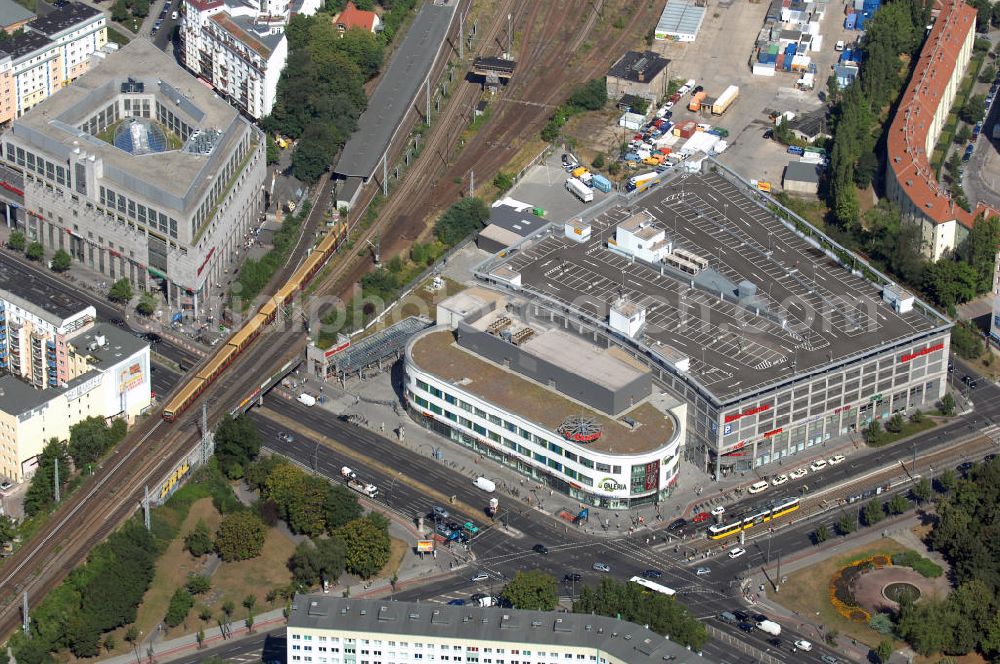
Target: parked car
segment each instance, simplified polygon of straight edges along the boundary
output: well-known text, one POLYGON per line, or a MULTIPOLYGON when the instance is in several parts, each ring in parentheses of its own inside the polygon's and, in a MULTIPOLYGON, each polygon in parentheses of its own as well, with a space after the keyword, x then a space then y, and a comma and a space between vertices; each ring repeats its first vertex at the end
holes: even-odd
POLYGON ((747 489, 750 494, 756 494, 762 492, 768 488, 769 484, 763 481, 759 481, 754 483, 747 489))
POLYGON ((668 527, 668 531, 675 531, 680 529, 687 525, 687 520, 682 518, 678 518, 673 521, 668 527))
POLYGON ((710 519, 711 515, 707 512, 699 512, 692 517, 692 521, 695 523, 701 523, 710 519))
POLYGON ((820 660, 826 664, 840 664, 840 660, 832 655, 822 655, 820 660))
POLYGON ((0 491, 8 491, 13 488, 14 485, 13 485, 11 481, 5 480, 0 484, 0 491))
POLYGON ((808 470, 804 467, 795 470, 789 473, 790 479, 800 479, 808 474, 808 470))
POLYGON ((741 547, 737 547, 732 549, 728 552, 729 559, 734 559, 742 556, 746 553, 746 549, 741 547))
POLYGON ((957 466, 956 468, 960 473, 965 474, 971 471, 974 466, 973 462, 965 461, 957 466))
POLYGON ((972 155, 974 151, 974 145, 970 144, 966 148, 963 155, 962 160, 966 162, 970 160, 972 155))
POLYGON ((603 562, 594 562, 592 568, 596 571, 603 572, 607 573, 611 571, 611 569, 609 565, 603 562))
POLYGON ((825 468, 827 464, 826 460, 822 459, 817 459, 810 464, 810 469, 812 472, 816 472, 825 468))
POLYGON ((781 474, 771 479, 772 486, 780 486, 788 481, 788 477, 784 474, 781 474))
POLYGON ((433 509, 433 515, 437 518, 442 519, 447 519, 451 514, 444 508, 436 505, 433 509))
POLYGON ((827 462, 830 466, 837 465, 844 461, 845 459, 844 455, 839 454, 830 458, 827 462))
POLYGON ((711 515, 713 516, 717 516, 721 515, 726 512, 725 511, 725 507, 720 505, 716 507, 711 510, 711 515))

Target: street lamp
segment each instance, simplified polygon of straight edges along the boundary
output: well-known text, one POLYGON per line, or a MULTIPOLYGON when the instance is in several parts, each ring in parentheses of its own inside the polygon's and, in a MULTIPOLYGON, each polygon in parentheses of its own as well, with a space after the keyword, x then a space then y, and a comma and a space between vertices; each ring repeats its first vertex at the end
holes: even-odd
MULTIPOLYGON (((398 471, 396 475, 392 480, 386 494, 386 502, 388 505, 392 490, 397 479, 402 475, 402 471, 398 471)), ((438 516, 435 514, 435 518, 438 516)))

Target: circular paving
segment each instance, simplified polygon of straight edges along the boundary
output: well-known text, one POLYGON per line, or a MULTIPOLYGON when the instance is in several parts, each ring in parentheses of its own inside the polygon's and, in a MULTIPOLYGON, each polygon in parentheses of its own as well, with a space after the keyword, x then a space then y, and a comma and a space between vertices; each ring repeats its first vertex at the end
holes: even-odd
POLYGON ((910 583, 904 582, 895 582, 887 585, 882 589, 882 595, 887 599, 898 604, 902 602, 907 597, 911 603, 917 601, 920 597, 922 593, 918 587, 910 583))
POLYGON ((870 571, 857 577, 854 583, 853 594, 858 605, 871 613, 882 611, 893 611, 899 608, 898 602, 892 598, 893 593, 908 587, 917 593, 918 598, 931 596, 944 597, 949 591, 948 581, 944 575, 935 579, 926 578, 907 567, 889 566, 870 571))

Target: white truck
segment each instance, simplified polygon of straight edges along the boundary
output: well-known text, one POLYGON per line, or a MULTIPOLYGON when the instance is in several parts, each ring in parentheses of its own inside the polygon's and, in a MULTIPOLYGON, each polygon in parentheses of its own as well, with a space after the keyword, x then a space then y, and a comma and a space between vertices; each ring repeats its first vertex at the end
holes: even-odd
POLYGON ((781 626, 776 622, 769 620, 763 620, 756 623, 757 628, 766 633, 773 636, 778 636, 781 632, 781 626))
POLYGON ((349 488, 370 498, 374 498, 378 496, 379 491, 376 485, 368 484, 356 479, 350 479, 347 483, 349 488))
POLYGON ((720 115, 724 114, 739 95, 739 87, 734 85, 730 85, 725 90, 716 100, 712 106, 712 115, 720 115))
POLYGON ((565 187, 569 191, 582 201, 586 203, 589 203, 593 201, 593 191, 580 180, 576 178, 571 177, 566 180, 565 187))
POLYGON ((344 466, 341 470, 341 476, 345 479, 356 479, 356 474, 350 467, 344 466))
POLYGON ((474 485, 478 488, 489 493, 493 493, 496 489, 496 485, 493 481, 481 476, 474 479, 474 485))
POLYGON ((305 393, 301 393, 303 394, 298 395, 297 400, 305 405, 310 407, 315 405, 316 401, 315 397, 305 393))

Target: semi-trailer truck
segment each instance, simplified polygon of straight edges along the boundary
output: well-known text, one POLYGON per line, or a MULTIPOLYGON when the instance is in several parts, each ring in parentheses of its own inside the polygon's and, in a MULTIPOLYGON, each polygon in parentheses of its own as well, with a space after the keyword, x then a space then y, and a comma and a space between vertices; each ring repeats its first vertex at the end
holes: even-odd
POLYGON ((586 203, 589 203, 593 201, 593 191, 578 179, 572 177, 567 179, 565 185, 566 189, 576 196, 582 201, 586 203))
POLYGON ((377 486, 365 483, 356 479, 350 479, 347 483, 349 488, 370 498, 374 498, 377 497, 379 492, 377 486))
POLYGON ((725 90, 716 100, 712 107, 712 115, 721 115, 725 113, 739 95, 739 87, 735 85, 730 85, 725 90))

